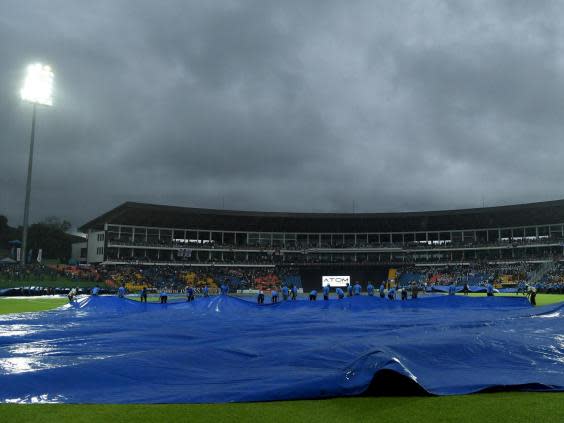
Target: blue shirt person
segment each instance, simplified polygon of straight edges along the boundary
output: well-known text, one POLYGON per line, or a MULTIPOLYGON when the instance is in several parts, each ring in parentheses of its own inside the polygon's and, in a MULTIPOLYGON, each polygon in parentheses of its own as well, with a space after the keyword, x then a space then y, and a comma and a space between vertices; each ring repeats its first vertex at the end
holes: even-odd
POLYGON ((160 299, 160 303, 163 304, 167 303, 168 296, 166 292, 163 290, 162 290, 159 295, 160 299))
POLYGON ((323 287, 323 294, 324 300, 329 300, 330 289, 330 285, 328 284, 323 287))
POLYGON ((396 296, 395 287, 394 289, 393 287, 388 290, 388 299, 393 300, 395 300, 395 294, 396 296))
POLYGON ((92 295, 97 296, 99 295, 100 291, 100 290, 99 286, 95 286, 92 290, 92 295))
POLYGON ((354 295, 357 296, 361 295, 362 286, 358 283, 360 282, 356 282, 353 288, 354 291, 354 295))
POLYGON ((186 289, 186 293, 187 301, 189 302, 194 300, 194 289, 191 287, 187 287, 186 289))
POLYGON ((379 289, 379 293, 381 298, 385 298, 385 286, 384 282, 382 282, 379 289))
POLYGON ((292 300, 296 300, 298 291, 298 288, 294 285, 293 285, 291 290, 292 296, 292 300))
POLYGON ((285 301, 288 300, 289 294, 289 290, 287 286, 283 286, 282 289, 283 300, 285 301))
POLYGON ((336 292, 338 299, 343 299, 345 295, 345 294, 343 290, 344 289, 338 288, 337 287, 336 292))
POLYGON ((448 294, 451 295, 455 295, 456 291, 455 285, 453 284, 451 284, 448 289, 448 294))
POLYGON ((272 303, 276 303, 278 300, 278 293, 276 289, 272 289, 271 294, 271 301, 272 303))
POLYGON ((205 285, 203 289, 203 293, 204 297, 208 297, 209 295, 209 289, 207 285, 205 285))
POLYGON ((493 286, 491 282, 489 282, 487 286, 487 296, 494 296, 494 290, 493 286))
POLYGON ((124 286, 122 284, 118 289, 118 297, 120 298, 124 298, 125 296, 126 290, 124 286))
POLYGON ((348 284, 347 285, 347 293, 349 297, 352 297, 353 295, 353 289, 352 285, 348 284))
POLYGON ((227 284, 222 284, 220 288, 222 296, 223 295, 227 295, 229 292, 229 286, 228 288, 227 284))
POLYGON ((315 289, 311 291, 309 295, 309 300, 312 301, 316 301, 317 295, 317 289, 316 291, 315 289))
POLYGON ((374 287, 370 282, 367 286, 367 292, 369 296, 373 296, 374 294, 374 287))

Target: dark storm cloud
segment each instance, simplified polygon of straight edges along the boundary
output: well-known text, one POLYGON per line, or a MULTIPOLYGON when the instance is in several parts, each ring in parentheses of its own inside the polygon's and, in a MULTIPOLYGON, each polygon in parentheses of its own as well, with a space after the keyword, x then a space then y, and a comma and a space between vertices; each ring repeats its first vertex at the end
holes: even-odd
POLYGON ((56 214, 78 224, 127 200, 202 207, 302 211, 352 211, 353 200, 358 211, 415 210, 481 206, 482 198, 490 205, 560 198, 564 95, 564 25, 559 22, 564 10, 560 2, 374 1, 357 2, 257 1, 194 2, 106 1, 96 2, 4 0, 0 6, 0 160, 1 172, 0 211, 14 224, 21 222, 31 109, 16 96, 28 61, 41 60, 51 63, 56 73, 55 107, 39 112, 32 204, 32 221, 56 214))

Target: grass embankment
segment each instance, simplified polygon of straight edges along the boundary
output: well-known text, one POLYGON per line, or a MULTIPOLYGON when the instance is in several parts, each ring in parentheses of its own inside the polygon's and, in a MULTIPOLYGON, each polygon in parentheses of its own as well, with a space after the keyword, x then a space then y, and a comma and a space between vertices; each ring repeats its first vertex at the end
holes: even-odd
POLYGON ((539 422, 548 423, 564 421, 564 394, 532 393, 502 393, 441 397, 386 397, 364 398, 340 398, 325 400, 229 404, 129 405, 0 405, 0 417, 7 422, 39 422, 44 423, 79 422, 173 422, 255 422, 259 421, 278 422, 380 422, 408 423, 419 422, 458 422, 539 422))

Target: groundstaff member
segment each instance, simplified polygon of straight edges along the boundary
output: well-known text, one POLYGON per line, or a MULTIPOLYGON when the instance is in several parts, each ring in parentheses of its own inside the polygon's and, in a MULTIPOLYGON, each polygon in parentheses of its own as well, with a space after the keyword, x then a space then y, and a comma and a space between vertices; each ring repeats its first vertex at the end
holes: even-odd
POLYGON ((187 302, 190 302, 194 300, 194 290, 191 286, 187 286, 185 291, 186 293, 187 302))
POLYGON ((336 292, 338 299, 342 300, 343 299, 344 299, 345 294, 343 290, 339 287, 336 290, 336 292))
POLYGON ((487 286, 487 296, 494 296, 494 290, 493 286, 491 282, 489 282, 487 286))
POLYGON ((323 287, 323 299, 325 300, 329 300, 330 289, 330 285, 328 284, 323 287))
POLYGON ((68 296, 69 302, 71 303, 73 302, 75 297, 77 294, 77 289, 75 288, 73 288, 69 291, 68 296))
POLYGON ((527 294, 528 297, 531 304, 531 305, 536 306, 536 298, 537 292, 536 287, 532 286, 531 285, 528 289, 527 294))
POLYGON ((145 287, 143 287, 140 293, 140 298, 141 302, 147 302, 147 288, 145 287))
POLYGON ((357 280, 353 288, 355 297, 356 296, 360 296, 362 288, 358 281, 357 280))
POLYGON ((282 289, 283 300, 286 301, 288 300, 289 296, 289 290, 287 286, 283 286, 282 289))

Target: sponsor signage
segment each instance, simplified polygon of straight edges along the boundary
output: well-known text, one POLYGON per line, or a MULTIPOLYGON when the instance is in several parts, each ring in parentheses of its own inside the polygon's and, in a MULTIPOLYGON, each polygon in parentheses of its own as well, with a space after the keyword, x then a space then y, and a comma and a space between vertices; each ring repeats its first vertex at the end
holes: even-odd
POLYGON ((350 276, 322 276, 322 286, 330 285, 332 287, 344 287, 348 284, 350 284, 350 276))

